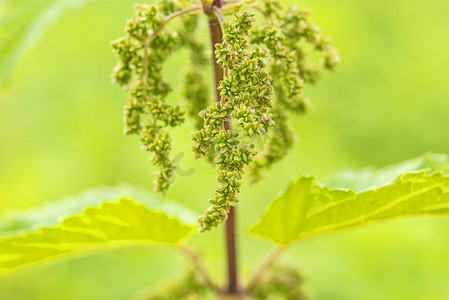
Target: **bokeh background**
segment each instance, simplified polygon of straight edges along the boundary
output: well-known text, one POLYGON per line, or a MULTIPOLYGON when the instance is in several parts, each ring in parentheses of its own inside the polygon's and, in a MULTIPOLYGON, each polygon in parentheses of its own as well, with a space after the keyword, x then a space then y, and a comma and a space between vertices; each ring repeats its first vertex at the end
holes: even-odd
MULTIPOLYGON (((310 8, 313 20, 331 39, 343 58, 335 74, 325 74, 318 86, 307 88, 315 108, 306 116, 296 119, 294 123, 300 138, 291 154, 269 172, 261 185, 244 185, 239 210, 241 269, 247 278, 271 246, 269 242, 247 235, 244 230, 260 217, 269 203, 294 179, 305 173, 315 175, 320 180, 343 168, 379 167, 412 158, 428 151, 449 153, 449 1, 443 0, 339 0, 291 0, 286 2, 310 8)), ((125 20, 133 15, 133 1, 110 1, 96 0, 81 9, 67 11, 46 30, 36 45, 20 60, 7 89, 0 97, 0 216, 11 210, 38 206, 101 185, 115 185, 125 182, 152 190, 152 169, 136 138, 122 136, 122 107, 125 102, 125 92, 110 83, 110 73, 115 61, 108 42, 122 35, 125 20)), ((308 289, 316 300, 449 300, 449 219, 437 219, 415 219, 384 223, 307 240, 290 248, 285 259, 294 260, 302 268, 308 289)), ((140 292, 177 278, 186 264, 178 254, 169 248, 156 246, 113 250, 25 270, 0 280, 0 299, 13 300, 98 300, 132 299, 140 292)), ((185 154, 180 163, 182 168, 196 170, 191 176, 178 176, 175 183, 165 198, 174 199, 198 213, 205 208, 215 185, 215 172, 207 163, 194 160, 189 151, 191 126, 173 131, 176 152, 185 154)), ((220 229, 191 239, 188 243, 202 254, 215 278, 223 278, 225 270, 222 233, 220 229)), ((170 60, 166 72, 176 87, 184 57, 183 53, 170 60)), ((174 92, 170 101, 177 101, 181 98, 174 92)))

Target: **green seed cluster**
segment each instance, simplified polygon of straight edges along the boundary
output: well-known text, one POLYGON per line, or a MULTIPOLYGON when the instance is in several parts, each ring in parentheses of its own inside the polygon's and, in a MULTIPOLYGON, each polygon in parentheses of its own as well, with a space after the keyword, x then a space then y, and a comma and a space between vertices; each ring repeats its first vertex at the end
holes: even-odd
POLYGON ((257 46, 248 44, 246 38, 254 20, 252 12, 243 12, 235 14, 236 19, 232 22, 223 22, 224 35, 222 44, 217 44, 215 54, 219 65, 225 70, 226 74, 219 87, 221 98, 217 103, 200 112, 200 116, 204 119, 204 127, 191 136, 195 143, 192 149, 196 158, 207 154, 211 146, 214 145, 216 156, 214 161, 217 166, 217 175, 218 186, 214 197, 208 201, 212 204, 199 218, 200 231, 209 230, 226 220, 230 208, 236 205, 239 200, 238 196, 245 167, 253 161, 256 154, 254 143, 242 143, 239 137, 244 135, 249 137, 265 134, 269 128, 275 125, 272 114, 268 110, 273 107, 272 99, 273 91, 270 74, 265 68, 265 62, 268 53, 257 46), (231 119, 235 120, 236 126, 240 132, 231 132, 231 119))
POLYGON ((270 268, 268 272, 264 277, 264 278, 256 287, 253 292, 254 299, 269 300, 279 300, 286 299, 305 300, 309 298, 304 291, 303 287, 304 283, 303 277, 299 270, 292 264, 282 264, 280 265, 276 265, 270 268))
POLYGON ((167 286, 159 290, 153 291, 146 295, 144 295, 139 299, 146 300, 172 300, 179 299, 194 300, 198 300, 215 299, 213 292, 210 288, 204 281, 201 277, 197 270, 189 270, 180 281, 167 286))
POLYGON ((154 183, 156 191, 166 192, 173 180, 175 167, 174 160, 170 158, 171 144, 168 128, 178 126, 184 122, 184 113, 178 105, 170 105, 165 100, 172 87, 162 77, 163 62, 179 47, 188 47, 190 61, 181 85, 181 94, 186 101, 187 115, 193 119, 197 130, 191 137, 194 142, 192 150, 196 158, 205 156, 216 164, 218 185, 213 198, 209 200, 211 205, 198 219, 201 232, 211 229, 226 220, 230 209, 238 203, 242 178, 248 165, 252 180, 260 179, 262 170, 268 168, 287 154, 295 139, 288 121, 288 113, 300 114, 306 112, 310 104, 304 93, 304 84, 313 84, 317 82, 323 69, 333 70, 339 61, 336 51, 330 46, 330 42, 309 19, 307 10, 292 8, 284 9, 279 0, 259 0, 257 5, 252 5, 254 1, 242 2, 236 6, 256 9, 264 16, 265 24, 253 28, 254 13, 243 11, 235 14, 233 22, 223 22, 223 42, 216 45, 215 56, 218 64, 224 71, 224 79, 219 83, 220 100, 208 107, 209 87, 202 74, 209 64, 204 46, 196 35, 199 20, 197 15, 189 13, 201 10, 189 1, 159 0, 158 5, 136 4, 136 16, 128 21, 125 31, 126 35, 111 44, 119 60, 112 76, 115 83, 125 87, 128 97, 124 111, 125 133, 138 135, 142 143, 142 149, 152 153, 151 163, 157 167, 154 183), (261 139, 265 141, 261 146, 261 153, 257 156, 254 142, 261 139), (182 23, 168 26, 168 21, 182 15, 182 23), (176 3, 187 8, 182 12, 176 3))
POLYGON ((162 69, 163 63, 171 53, 189 39, 187 35, 192 26, 185 23, 181 30, 169 29, 165 26, 163 27, 166 16, 174 12, 175 8, 173 1, 163 0, 158 6, 142 4, 135 5, 136 16, 127 22, 125 31, 126 35, 112 42, 112 47, 119 61, 114 69, 112 77, 114 82, 125 87, 128 95, 128 102, 124 110, 125 134, 135 134, 139 136, 144 150, 154 154, 149 161, 159 169, 155 174, 154 186, 156 191, 166 192, 173 179, 175 166, 174 161, 170 159, 171 139, 165 128, 178 126, 184 122, 184 113, 179 106, 173 106, 166 103, 165 99, 172 87, 162 78, 162 69))
POLYGON ((287 121, 286 112, 292 112, 298 115, 306 112, 310 105, 303 89, 305 83, 310 84, 316 83, 320 77, 322 69, 334 70, 339 61, 339 57, 336 51, 330 45, 330 39, 324 36, 319 29, 309 20, 309 14, 307 10, 294 7, 284 8, 279 0, 263 0, 258 8, 265 17, 265 24, 253 29, 251 33, 251 42, 266 47, 270 52, 269 70, 274 79, 273 84, 275 92, 275 110, 273 111, 274 119, 277 125, 270 136, 264 152, 255 162, 250 172, 253 180, 261 179, 261 170, 269 167, 286 155, 294 143, 293 131, 287 121))
POLYGON ((273 110, 273 119, 276 125, 264 141, 262 141, 260 154, 254 161, 249 170, 249 175, 252 183, 255 183, 263 178, 262 173, 263 170, 268 168, 282 159, 286 155, 293 146, 295 141, 295 137, 293 131, 290 127, 285 114, 276 106, 273 110))

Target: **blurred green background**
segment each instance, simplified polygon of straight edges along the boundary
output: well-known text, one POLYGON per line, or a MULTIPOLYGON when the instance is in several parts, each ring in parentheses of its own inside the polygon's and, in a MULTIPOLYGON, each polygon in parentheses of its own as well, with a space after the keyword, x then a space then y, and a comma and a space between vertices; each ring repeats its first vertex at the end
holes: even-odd
MULTIPOLYGON (((261 185, 244 185, 239 208, 241 270, 247 278, 271 246, 269 242, 245 234, 245 229, 260 217, 271 200, 294 179, 307 172, 322 179, 339 169, 380 166, 405 160, 429 151, 449 153, 449 120, 449 0, 364 0, 313 0, 295 1, 284 1, 312 9, 312 19, 331 39, 343 58, 335 74, 326 74, 317 87, 307 88, 315 108, 306 116, 294 121, 300 139, 291 154, 269 172, 261 185)), ((133 1, 107 1, 96 0, 81 9, 67 11, 46 31, 37 44, 20 61, 7 90, 0 99, 0 216, 10 210, 37 206, 92 187, 126 182, 152 189, 152 169, 136 138, 122 136, 122 107, 125 102, 125 92, 110 83, 110 71, 116 62, 108 42, 122 35, 125 20, 133 15, 133 1)), ((309 290, 316 300, 449 300, 449 219, 413 219, 370 226, 305 241, 289 249, 286 259, 295 260, 304 272, 309 290)), ((22 271, 0 281, 0 300, 51 300, 132 299, 141 291, 177 278, 186 263, 177 253, 166 247, 141 247, 100 253, 22 271)), ((198 213, 205 208, 215 185, 215 172, 206 162, 194 160, 189 151, 191 126, 173 131, 176 153, 185 153, 180 163, 182 168, 196 170, 190 177, 179 176, 166 198, 175 199, 198 213)), ((223 231, 219 229, 190 239, 189 244, 203 255, 216 279, 224 277, 223 231)), ((170 61, 167 72, 174 84, 180 79, 179 70, 184 58, 181 54, 170 61)), ((172 94, 172 102, 180 97, 172 94)))

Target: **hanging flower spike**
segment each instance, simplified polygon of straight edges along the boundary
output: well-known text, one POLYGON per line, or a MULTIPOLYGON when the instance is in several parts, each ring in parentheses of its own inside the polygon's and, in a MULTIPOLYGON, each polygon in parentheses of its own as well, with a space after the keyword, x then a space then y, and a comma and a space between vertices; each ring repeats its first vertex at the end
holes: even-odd
POLYGON ((216 45, 215 54, 219 65, 226 70, 226 76, 221 82, 219 88, 221 97, 220 101, 204 110, 200 114, 204 121, 204 128, 191 136, 195 143, 192 149, 196 157, 204 156, 214 144, 216 156, 214 161, 217 166, 217 178, 218 186, 215 191, 215 197, 209 200, 211 205, 198 219, 201 232, 207 231, 225 221, 231 207, 235 206, 239 201, 238 195, 245 166, 249 165, 254 159, 257 152, 253 143, 243 144, 238 137, 261 135, 267 133, 270 127, 275 125, 269 110, 273 107, 272 99, 273 89, 270 76, 265 67, 267 52, 256 46, 250 45, 245 38, 248 34, 254 20, 252 12, 242 12, 234 15, 236 19, 232 22, 223 22, 224 35, 222 43, 216 45), (239 131, 231 132, 229 124, 233 119, 239 131))
POLYGON ((165 102, 166 96, 171 90, 170 86, 162 77, 162 67, 167 57, 177 49, 188 44, 197 24, 188 19, 176 30, 164 26, 168 15, 173 14, 177 8, 172 0, 161 0, 159 5, 135 4, 135 17, 127 22, 125 31, 126 35, 112 42, 112 47, 119 61, 114 69, 112 77, 113 82, 125 87, 128 95, 128 102, 124 110, 125 134, 135 134, 139 136, 142 143, 142 150, 152 153, 150 162, 159 169, 155 174, 154 187, 156 191, 166 192, 173 180, 175 167, 174 160, 170 159, 171 139, 165 128, 178 126, 184 122, 184 113, 179 106, 172 106, 165 102))
POLYGON ((265 17, 265 24, 253 29, 251 33, 251 42, 267 48, 270 54, 268 64, 271 75, 275 78, 273 85, 275 92, 275 108, 273 112, 273 119, 277 125, 270 135, 267 143, 263 145, 264 149, 250 169, 250 174, 253 182, 262 178, 262 171, 282 159, 287 154, 294 144, 293 130, 287 121, 287 113, 302 114, 308 111, 311 105, 304 92, 304 84, 315 84, 319 79, 323 69, 334 70, 340 59, 336 50, 330 46, 330 39, 324 36, 319 29, 309 19, 309 10, 290 7, 285 9, 280 0, 263 0, 258 8, 265 17), (319 57, 318 62, 313 62, 310 56, 319 57))

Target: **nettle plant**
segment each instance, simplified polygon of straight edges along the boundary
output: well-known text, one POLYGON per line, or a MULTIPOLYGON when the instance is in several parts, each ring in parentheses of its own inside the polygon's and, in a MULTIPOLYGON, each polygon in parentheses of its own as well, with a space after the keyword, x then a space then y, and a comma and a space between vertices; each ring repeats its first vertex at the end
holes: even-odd
POLYGON ((135 17, 126 22, 125 36, 112 42, 112 48, 118 59, 112 80, 125 88, 128 98, 125 108, 125 134, 136 134, 142 142, 142 149, 151 153, 151 162, 156 169, 154 187, 157 192, 165 193, 173 182, 177 165, 173 157, 169 128, 182 125, 188 116, 196 128, 191 136, 193 155, 197 158, 205 158, 216 166, 217 184, 214 194, 195 224, 188 222, 179 208, 124 198, 114 202, 103 201, 114 197, 115 193, 89 194, 77 199, 35 211, 12 215, 1 227, 9 235, 0 242, 0 270, 6 272, 43 261, 101 248, 108 248, 125 243, 156 243, 172 245, 188 258, 193 267, 182 280, 162 289, 154 289, 143 299, 213 299, 217 298, 254 299, 307 299, 302 287, 302 277, 297 267, 281 265, 277 259, 286 247, 305 238, 394 218, 414 216, 449 215, 449 178, 443 174, 448 169, 449 161, 445 155, 430 154, 396 165, 377 170, 348 171, 337 174, 322 185, 310 176, 302 176, 271 204, 263 217, 249 232, 272 241, 277 246, 256 269, 252 278, 241 278, 238 267, 235 209, 238 205, 240 188, 244 179, 257 184, 266 169, 283 158, 293 146, 294 136, 288 121, 289 117, 306 113, 311 105, 304 93, 304 85, 317 83, 323 69, 334 70, 339 61, 338 53, 330 46, 330 41, 309 19, 309 11, 295 7, 285 7, 277 0, 241 1, 204 0, 200 2, 160 0, 157 4, 135 4, 135 17), (198 255, 187 246, 186 240, 194 231, 204 234, 222 224, 226 227, 227 274, 225 283, 216 283, 217 276, 207 272, 198 255), (166 100, 172 86, 162 75, 163 65, 169 56, 182 48, 187 49, 189 59, 182 77, 181 91, 184 101, 171 105, 166 100), (64 217, 58 226, 35 228, 64 217), (80 214, 75 213, 80 205, 90 206, 94 203, 80 214), (213 78, 207 78, 208 70, 213 68, 213 78), (208 24, 208 34, 203 30, 201 24, 208 24))

